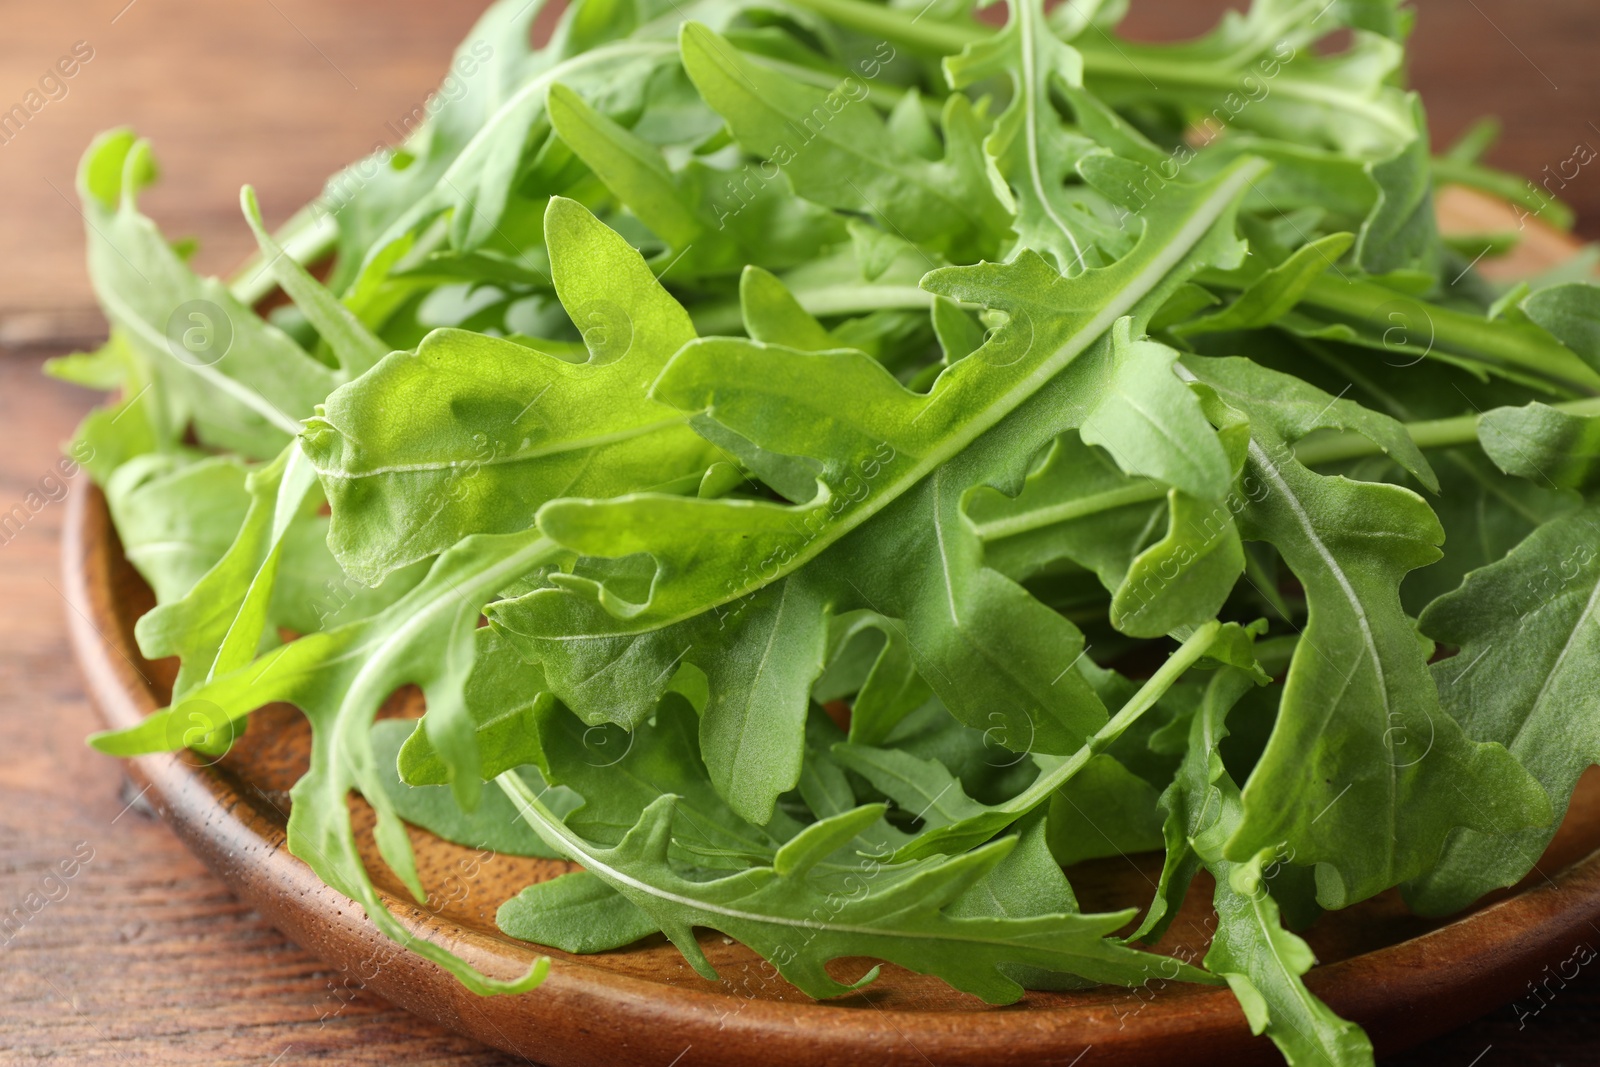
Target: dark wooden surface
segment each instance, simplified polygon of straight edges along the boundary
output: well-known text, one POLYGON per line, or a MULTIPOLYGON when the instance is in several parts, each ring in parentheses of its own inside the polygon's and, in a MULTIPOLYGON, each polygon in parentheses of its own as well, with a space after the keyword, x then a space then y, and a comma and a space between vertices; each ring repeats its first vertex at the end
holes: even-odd
MULTIPOLYGON (((55 501, 0 547, 0 919, 20 907, 28 920, 0 928, 0 1063, 98 1064, 511 1064, 525 1061, 483 1049, 414 1019, 365 993, 332 988, 334 976, 238 902, 140 804, 118 765, 81 745, 96 723, 67 650, 56 550, 64 506, 55 501)), ((0 154, 0 441, 0 513, 25 498, 52 466, 56 448, 94 397, 38 377, 40 357, 103 331, 82 273, 81 221, 70 201, 74 161, 94 131, 127 122, 154 138, 168 178, 144 202, 170 233, 202 235, 201 267, 223 272, 250 247, 236 208, 239 184, 256 184, 269 219, 280 219, 317 192, 327 173, 391 135, 385 127, 419 104, 479 5, 386 2, 107 0, 73 3, 6 0, 0 10, 0 110, 11 107, 75 42, 89 41, 95 56, 0 154)), ((1599 9, 1589 0, 1424 0, 1413 70, 1443 144, 1481 113, 1498 112, 1507 129, 1494 161, 1531 176, 1568 158, 1580 140, 1600 145, 1599 9)), ((1540 991, 1391 1064, 1599 1064, 1600 974, 1591 967, 1564 985, 1549 972, 1528 974, 1540 991)), ((1148 37, 1169 36, 1203 26, 1220 4, 1187 0, 1134 0, 1139 26, 1148 37)), ((1600 237, 1600 171, 1585 170, 1563 193, 1580 211, 1580 233, 1600 237)))

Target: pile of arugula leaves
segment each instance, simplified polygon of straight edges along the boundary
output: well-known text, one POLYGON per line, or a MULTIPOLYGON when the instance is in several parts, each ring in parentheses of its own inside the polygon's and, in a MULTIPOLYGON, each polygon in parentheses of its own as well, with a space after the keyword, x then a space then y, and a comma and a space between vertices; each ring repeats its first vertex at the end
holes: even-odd
POLYGON ((231 283, 197 277, 136 203, 157 170, 148 143, 120 130, 95 142, 79 172, 92 278, 113 329, 105 348, 53 362, 56 376, 120 394, 78 430, 128 553, 160 602, 136 628, 144 655, 181 659, 170 709, 92 743, 123 756, 189 746, 219 752, 257 707, 286 700, 311 720, 313 757, 291 798, 290 848, 384 929, 482 993, 528 989, 545 973, 498 981, 407 931, 385 908, 360 859, 347 801, 366 798, 383 860, 424 901, 405 822, 473 846, 573 860, 582 869, 524 890, 499 912, 508 935, 591 953, 662 933, 709 979, 697 928, 736 937, 815 998, 859 988, 826 968, 838 957, 869 957, 932 975, 996 1005, 1035 990, 1164 978, 1225 984, 1291 1063, 1370 1064, 1371 1044, 1301 984, 1314 958, 1296 928, 1397 885, 1419 913, 1448 914, 1528 873, 1600 748, 1600 290, 1582 280, 1592 261, 1506 289, 1472 270, 1508 237, 1441 238, 1433 191, 1447 181, 1508 197, 1524 220, 1571 223, 1553 199, 1477 163, 1486 133, 1435 159, 1420 102, 1401 82, 1410 15, 1396 0, 1259 0, 1196 41, 1158 46, 1119 37, 1119 2, 1011 0, 1002 29, 974 17, 971 0, 576 0, 542 49, 528 45, 539 2, 501 0, 472 31, 427 124, 401 148, 357 163, 275 235, 243 194, 261 254, 231 283), (1157 848, 1167 857, 1155 894, 1107 914, 1081 912, 1062 865, 1157 848), (1215 938, 1193 964, 1149 952, 1202 869, 1215 883, 1215 938), (406 684, 426 695, 425 718, 375 721, 380 704, 406 684))

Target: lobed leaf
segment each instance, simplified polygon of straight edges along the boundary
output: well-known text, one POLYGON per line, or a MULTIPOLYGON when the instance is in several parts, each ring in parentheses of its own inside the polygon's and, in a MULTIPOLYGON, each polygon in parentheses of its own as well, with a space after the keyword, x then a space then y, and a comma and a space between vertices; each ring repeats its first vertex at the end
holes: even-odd
POLYGON ((575 201, 553 198, 545 214, 545 237, 553 253, 556 289, 570 318, 582 329, 589 359, 581 364, 507 341, 458 330, 433 332, 416 351, 389 354, 368 374, 334 392, 304 430, 302 444, 318 472, 332 508, 331 547, 348 573, 373 584, 394 570, 437 553, 471 533, 510 533, 530 527, 537 509, 550 499, 574 493, 612 494, 655 487, 705 470, 716 454, 688 425, 684 415, 647 397, 648 386, 672 355, 695 334, 686 312, 660 285, 638 253, 575 201))
POLYGON ((1445 709, 1472 739, 1502 744, 1541 783, 1554 817, 1531 827, 1465 828, 1452 834, 1438 863, 1407 886, 1407 901, 1428 915, 1458 911, 1488 891, 1514 883, 1534 867, 1564 815, 1578 778, 1589 765, 1600 760, 1600 739, 1594 732, 1595 656, 1600 638, 1595 606, 1600 602, 1600 555, 1595 548, 1597 511, 1592 504, 1541 525, 1503 559, 1468 575, 1460 588, 1431 603, 1420 621, 1424 634, 1460 649, 1431 668, 1445 709))
POLYGON ((1318 900, 1326 907, 1342 907, 1421 873, 1434 863, 1444 838, 1457 824, 1502 831, 1544 823, 1549 812, 1533 781, 1501 745, 1474 743, 1440 706, 1413 623, 1401 608, 1398 591, 1403 575, 1438 558, 1442 531, 1427 504, 1404 488, 1315 475, 1295 459, 1290 447, 1298 436, 1328 425, 1352 425, 1425 476, 1426 464, 1397 423, 1244 360, 1189 359, 1184 364, 1252 421, 1247 476, 1261 487, 1239 517, 1244 537, 1272 543, 1305 589, 1309 617, 1284 684, 1282 710, 1267 749, 1243 789, 1243 818, 1224 853, 1238 863, 1264 850, 1286 847, 1296 863, 1317 865, 1318 900), (1461 789, 1472 789, 1486 802, 1466 808, 1456 802, 1461 789), (1387 827, 1387 841, 1374 841, 1373 826, 1387 827))

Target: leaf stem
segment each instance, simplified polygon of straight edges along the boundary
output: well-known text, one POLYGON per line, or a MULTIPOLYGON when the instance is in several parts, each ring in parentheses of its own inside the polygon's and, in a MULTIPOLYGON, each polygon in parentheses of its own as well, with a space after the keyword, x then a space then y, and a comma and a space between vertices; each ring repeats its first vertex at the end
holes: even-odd
MULTIPOLYGON (((1419 448, 1429 450, 1459 447, 1477 443, 1480 414, 1471 414, 1444 419, 1422 421, 1402 424, 1419 448)), ((1295 447, 1296 458, 1308 466, 1344 461, 1379 454, 1381 450, 1365 437, 1353 432, 1308 439, 1295 447)), ((1600 416, 1600 396, 1549 405, 1555 409, 1573 415, 1600 416)))
POLYGON ((1041 775, 1029 788, 1000 807, 1010 810, 1016 805, 1027 803, 1016 812, 1022 815, 1075 775, 1095 755, 1103 751, 1159 700, 1210 648, 1222 626, 1218 620, 1212 620, 1197 628, 1106 724, 1097 731, 1086 744, 1054 770, 1041 775))
MULTIPOLYGON (((788 62, 754 52, 746 52, 743 57, 754 63, 785 75, 795 80, 823 90, 833 90, 839 87, 842 81, 853 76, 848 70, 841 68, 836 71, 829 71, 788 62)), ((864 83, 868 102, 882 110, 891 110, 906 94, 908 90, 899 86, 884 84, 875 79, 865 79, 864 83)), ((940 122, 941 106, 936 98, 923 100, 923 109, 933 123, 940 122)))
POLYGON ((974 22, 957 23, 922 17, 910 11, 853 0, 791 0, 794 5, 821 15, 844 26, 864 33, 881 35, 892 42, 945 55, 960 53, 968 44, 985 39, 995 33, 994 29, 974 22))
POLYGON ((1435 157, 1432 166, 1434 181, 1439 184, 1453 184, 1480 191, 1511 204, 1526 208, 1529 213, 1561 231, 1570 231, 1576 219, 1572 208, 1519 175, 1504 172, 1470 161, 1455 158, 1447 154, 1435 157))
MULTIPOLYGON (((334 249, 338 235, 337 225, 332 215, 324 210, 319 210, 320 199, 304 206, 272 235, 288 257, 302 266, 310 266, 334 249)), ((227 281, 231 294, 248 308, 254 306, 278 288, 276 278, 263 262, 263 254, 257 249, 227 281)))
MULTIPOLYGON (((1169 488, 1156 480, 1140 480, 1116 489, 975 525, 977 534, 987 544, 1122 507, 1159 500, 1165 497, 1169 488)), ((1295 444, 1295 459, 1309 467, 1342 462, 1383 454, 1383 450, 1364 435, 1351 431, 1312 435, 1295 444)), ((1424 450, 1448 449, 1476 444, 1480 413, 1447 418, 1402 424, 1417 446, 1424 450)), ((1548 405, 1571 415, 1600 416, 1600 396, 1548 405)))
POLYGON ((981 844, 1041 804, 1085 767, 1094 756, 1104 751, 1150 708, 1209 650, 1223 624, 1214 619, 1197 628, 1106 724, 1089 737, 1083 746, 1052 769, 1046 770, 1022 793, 975 816, 923 834, 906 844, 890 860, 897 863, 941 853, 961 852, 981 844))
POLYGON ((977 525, 978 536, 985 541, 995 541, 1122 507, 1159 500, 1167 495, 1167 487, 1156 481, 1142 480, 1111 490, 977 525))
MULTIPOLYGON (((1570 350, 1537 327, 1495 320, 1418 300, 1376 283, 1321 275, 1307 288, 1303 302, 1341 317, 1387 330, 1397 327, 1392 313, 1420 310, 1430 331, 1428 356, 1467 359, 1502 371, 1519 372, 1564 389, 1590 396, 1600 393, 1600 374, 1586 365, 1570 350)), ((1410 333, 1420 332, 1422 325, 1405 319, 1404 328, 1410 333)))
MULTIPOLYGON (((795 286, 790 291, 803 309, 817 318, 863 315, 882 310, 928 310, 933 304, 932 294, 913 285, 841 284, 811 287, 795 286)), ((741 336, 744 330, 742 310, 737 300, 691 305, 690 312, 697 333, 701 336, 741 336)))
POLYGON ((582 840, 566 827, 562 819, 543 803, 540 794, 534 792, 515 770, 502 771, 494 780, 512 802, 525 822, 533 829, 546 844, 572 862, 586 862, 590 858, 583 846, 582 840))

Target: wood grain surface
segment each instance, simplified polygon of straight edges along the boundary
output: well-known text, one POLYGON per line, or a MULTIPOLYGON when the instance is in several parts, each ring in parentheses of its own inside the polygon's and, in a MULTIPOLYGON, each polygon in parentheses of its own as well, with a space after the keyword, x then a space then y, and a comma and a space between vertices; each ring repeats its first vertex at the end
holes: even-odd
MULTIPOLYGON (((119 764, 86 750, 81 738, 96 725, 67 648, 56 556, 64 504, 57 500, 0 546, 0 1063, 141 1064, 522 1064, 451 1035, 346 985, 235 899, 142 805, 119 764)), ((38 377, 39 358, 104 332, 83 278, 81 221, 69 198, 76 158, 94 131, 127 122, 154 138, 168 176, 144 201, 171 234, 203 234, 201 268, 223 271, 249 248, 236 208, 239 184, 256 184, 269 219, 280 219, 316 193, 328 171, 393 135, 386 126, 420 102, 479 5, 261 0, 205 5, 169 0, 8 3, 0 6, 0 108, 8 107, 78 41, 89 41, 95 56, 0 154, 0 427, 0 513, 35 489, 92 396, 38 377)), ((1593 56, 1600 15, 1592 0, 1423 0, 1414 69, 1442 143, 1482 112, 1497 112, 1507 125, 1495 162, 1531 176, 1570 157, 1576 142, 1600 139, 1600 68, 1593 56)), ((1573 980, 1552 979, 1565 953, 1528 974, 1528 996, 1391 1064, 1599 1064, 1600 978, 1590 967, 1573 980)), ((1135 0, 1137 24, 1147 37, 1171 36, 1203 27, 1222 5, 1208 0, 1135 0)), ((1580 211, 1580 233, 1600 236, 1600 172, 1585 171, 1562 193, 1580 211)))

